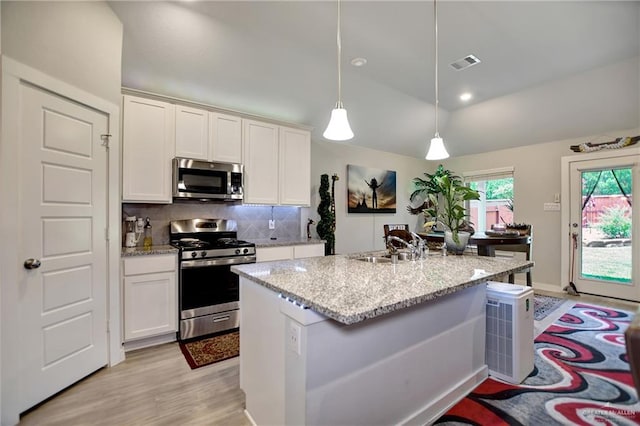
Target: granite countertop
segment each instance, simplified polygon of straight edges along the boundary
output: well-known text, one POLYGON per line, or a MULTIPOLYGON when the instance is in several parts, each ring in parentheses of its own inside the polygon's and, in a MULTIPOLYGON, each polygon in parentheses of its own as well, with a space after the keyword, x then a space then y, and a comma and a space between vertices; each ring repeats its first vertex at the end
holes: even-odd
POLYGON ((178 249, 172 246, 168 245, 156 245, 158 246, 153 246, 149 249, 145 249, 142 247, 136 247, 132 248, 126 247, 122 247, 121 256, 122 257, 142 256, 149 255, 167 254, 178 253, 178 249))
MULTIPOLYGON (((396 264, 364 262, 355 258, 374 253, 320 257, 232 266, 231 271, 294 300, 319 313, 344 324, 353 324, 440 297, 486 281, 500 278, 510 273, 524 270, 534 265, 531 261, 467 255, 462 256, 431 254, 423 261, 407 261, 396 264), (485 275, 479 276, 474 272, 478 269, 486 271, 485 275)), ((375 252, 379 255, 386 252, 375 252)))
POLYGON ((250 242, 254 243, 257 248, 266 247, 288 246, 301 245, 318 244, 322 244, 326 242, 325 240, 317 239, 298 238, 296 239, 279 239, 275 240, 267 239, 246 239, 250 242))

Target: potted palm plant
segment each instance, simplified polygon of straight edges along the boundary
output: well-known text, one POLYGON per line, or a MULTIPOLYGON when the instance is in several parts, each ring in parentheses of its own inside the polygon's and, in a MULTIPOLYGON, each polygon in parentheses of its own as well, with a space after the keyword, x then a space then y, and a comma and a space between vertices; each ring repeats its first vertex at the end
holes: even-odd
POLYGON ((480 198, 479 192, 464 185, 460 178, 449 174, 434 177, 433 184, 437 186, 437 191, 433 191, 428 194, 430 206, 424 210, 425 217, 431 218, 429 222, 425 223, 425 228, 430 228, 436 223, 441 223, 445 228, 445 242, 448 251, 457 254, 462 254, 468 242, 471 233, 465 230, 468 226, 467 218, 469 217, 464 205, 466 201, 477 200, 480 198))

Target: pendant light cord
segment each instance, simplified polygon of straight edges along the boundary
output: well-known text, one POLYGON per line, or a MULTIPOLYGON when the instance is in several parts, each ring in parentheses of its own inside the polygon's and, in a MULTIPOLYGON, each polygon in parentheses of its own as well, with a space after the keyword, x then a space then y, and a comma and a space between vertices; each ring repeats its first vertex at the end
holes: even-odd
POLYGON ((437 9, 437 5, 436 0, 434 0, 434 16, 435 52, 435 107, 435 127, 436 129, 435 136, 439 138, 438 123, 438 111, 439 103, 438 80, 438 28, 437 9))
POLYGON ((343 108, 341 97, 341 1, 337 0, 337 56, 338 78, 338 100, 336 108, 343 108))

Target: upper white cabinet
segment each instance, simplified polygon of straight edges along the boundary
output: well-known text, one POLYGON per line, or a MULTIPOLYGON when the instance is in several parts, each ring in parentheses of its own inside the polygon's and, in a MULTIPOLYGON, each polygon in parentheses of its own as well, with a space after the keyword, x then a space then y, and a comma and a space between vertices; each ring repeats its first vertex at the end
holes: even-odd
POLYGON ((171 183, 172 177, 172 159, 174 155, 175 108, 173 104, 127 95, 123 96, 123 201, 128 202, 163 203, 172 203, 171 183))
POLYGON ((310 205, 310 132, 251 120, 244 120, 244 175, 245 203, 276 205, 310 205))
POLYGON ((240 163, 244 165, 244 203, 252 204, 310 206, 310 131, 250 119, 200 108, 129 95, 123 95, 123 202, 172 203, 172 158, 177 157, 228 163, 240 163))
POLYGON ((310 132, 303 130, 286 127, 280 127, 279 132, 279 203, 283 205, 290 205, 305 206, 310 205, 310 132))
POLYGON ((242 163, 242 119, 237 116, 213 112, 207 110, 188 107, 180 105, 176 105, 175 153, 177 157, 191 158, 200 160, 233 163, 242 163))
POLYGON ((240 117, 224 114, 211 112, 209 116, 209 123, 210 135, 209 139, 210 153, 210 161, 216 161, 234 163, 242 163, 242 120, 240 117))
POLYGON ((180 105, 176 105, 175 110, 176 123, 175 128, 175 156, 180 157, 198 159, 207 161, 209 153, 209 111, 184 106, 180 105))
POLYGON ((244 120, 244 188, 245 194, 244 203, 274 205, 278 204, 278 189, 279 171, 278 167, 279 153, 278 126, 272 124, 250 120, 244 120))

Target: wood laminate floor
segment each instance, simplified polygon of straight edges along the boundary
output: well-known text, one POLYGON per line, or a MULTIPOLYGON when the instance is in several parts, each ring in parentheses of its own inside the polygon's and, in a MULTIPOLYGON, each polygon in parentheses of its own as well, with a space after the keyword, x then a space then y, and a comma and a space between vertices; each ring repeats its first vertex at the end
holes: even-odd
MULTIPOLYGON (((239 357, 230 359, 194 370, 190 370, 176 342, 127 353, 126 361, 112 368, 105 368, 67 389, 23 416, 20 425, 63 425, 67 426, 86 425, 202 425, 247 426, 251 424, 243 414, 245 400, 243 392, 239 388, 239 357)), ((536 335, 558 318, 575 303, 589 303, 632 311, 637 311, 639 304, 592 296, 571 297, 564 293, 539 292, 549 295, 567 298, 568 301, 542 321, 536 322, 536 335)))
POLYGON ((104 368, 67 389, 23 416, 19 425, 63 425, 67 426, 86 425, 107 425, 111 426, 132 425, 216 425, 241 426, 250 425, 243 412, 245 397, 239 386, 239 357, 229 359, 191 371, 176 342, 126 353, 126 361, 111 368, 104 368))

